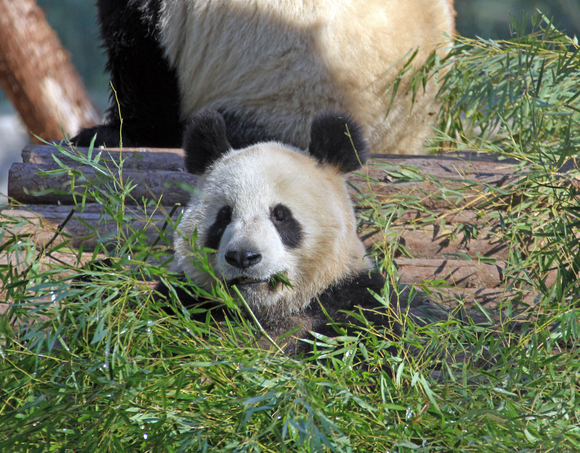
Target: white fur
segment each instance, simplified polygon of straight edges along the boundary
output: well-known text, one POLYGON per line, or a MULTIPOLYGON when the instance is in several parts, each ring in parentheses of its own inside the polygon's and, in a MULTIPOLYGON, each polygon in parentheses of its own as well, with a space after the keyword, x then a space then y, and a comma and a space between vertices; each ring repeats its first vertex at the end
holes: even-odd
MULTIPOLYGON (((348 111, 364 125, 373 153, 422 154, 424 140, 437 108, 434 99, 436 88, 434 83, 428 84, 425 95, 421 89, 411 110, 411 96, 399 96, 385 119, 391 95, 384 92, 404 64, 401 59, 419 46, 420 50, 413 67, 420 66, 434 49, 449 44, 443 33, 452 33, 452 13, 446 0, 166 0, 163 3, 160 27, 163 45, 170 62, 177 70, 182 99, 182 119, 186 119, 203 107, 224 108, 242 113, 244 118, 257 119, 269 130, 282 132, 282 140, 306 149, 309 139, 309 126, 315 113, 323 109, 338 108, 348 111)), ((402 94, 408 86, 409 77, 405 77, 398 90, 402 94)))
POLYGON ((343 176, 330 166, 321 166, 311 157, 279 143, 270 142, 256 145, 239 151, 231 151, 214 165, 203 177, 194 196, 184 214, 175 237, 175 247, 178 270, 183 271, 192 278, 193 282, 201 286, 212 285, 212 276, 196 267, 190 243, 196 229, 198 236, 197 245, 204 245, 209 227, 214 223, 218 211, 226 204, 233 208, 232 220, 223 234, 217 254, 210 254, 209 258, 218 279, 228 281, 242 277, 265 281, 277 273, 284 273, 295 288, 278 285, 274 290, 266 285, 249 286, 243 289, 243 295, 253 311, 263 318, 284 316, 303 309, 312 298, 332 284, 359 274, 370 267, 364 260, 365 249, 356 232, 356 221, 343 176), (288 207, 301 226, 303 238, 298 248, 285 248, 270 218, 270 209, 281 203, 288 207), (261 253, 263 261, 247 269, 239 269, 227 263, 224 257, 226 250, 241 247, 261 253))

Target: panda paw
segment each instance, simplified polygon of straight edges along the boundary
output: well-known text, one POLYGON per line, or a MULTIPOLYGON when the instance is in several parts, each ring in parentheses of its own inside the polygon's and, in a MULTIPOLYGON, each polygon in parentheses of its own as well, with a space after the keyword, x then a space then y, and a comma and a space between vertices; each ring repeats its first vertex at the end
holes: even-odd
MULTIPOLYGON (((74 146, 81 147, 89 147, 94 139, 94 146, 97 147, 103 146, 114 147, 120 147, 120 139, 119 126, 107 125, 100 125, 94 127, 82 129, 77 135, 71 138, 71 142, 74 146)), ((130 140, 127 139, 125 134, 123 134, 123 146, 132 146, 130 140)))

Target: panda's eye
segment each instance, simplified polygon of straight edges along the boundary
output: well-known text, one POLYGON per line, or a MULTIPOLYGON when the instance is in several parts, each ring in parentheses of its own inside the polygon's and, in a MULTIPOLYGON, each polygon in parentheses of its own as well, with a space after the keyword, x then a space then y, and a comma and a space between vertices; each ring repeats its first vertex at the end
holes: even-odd
POLYGON ((216 221, 215 222, 216 224, 227 225, 231 223, 232 209, 230 206, 225 206, 221 208, 216 217, 216 221))
POLYGON ((287 207, 281 204, 279 204, 272 208, 270 214, 271 220, 281 238, 282 242, 286 247, 291 249, 299 246, 302 240, 302 229, 300 224, 294 217, 291 210, 287 207))
POLYGON ((276 205, 271 211, 271 216, 272 220, 278 222, 282 222, 291 217, 292 215, 289 209, 285 206, 281 204, 276 205))
POLYGON ((217 250, 219 246, 221 238, 225 231, 227 227, 231 222, 232 214, 232 208, 229 206, 223 206, 219 211, 214 222, 208 229, 206 238, 204 243, 205 247, 217 250))

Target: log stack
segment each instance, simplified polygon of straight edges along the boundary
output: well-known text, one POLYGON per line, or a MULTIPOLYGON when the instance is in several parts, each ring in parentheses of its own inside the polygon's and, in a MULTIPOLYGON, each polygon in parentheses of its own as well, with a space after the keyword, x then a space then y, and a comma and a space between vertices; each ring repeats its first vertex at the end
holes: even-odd
MULTIPOLYGON (((361 237, 369 248, 376 247, 385 255, 394 247, 403 251, 396 252, 394 262, 401 283, 418 284, 436 280, 439 286, 445 282, 447 298, 469 304, 475 302, 492 306, 502 300, 507 283, 503 275, 508 249, 497 237, 492 219, 483 217, 475 208, 486 198, 485 186, 501 187, 514 181, 513 166, 493 157, 464 152, 448 156, 375 156, 362 172, 349 176, 351 191, 361 219, 361 237), (373 192, 375 201, 384 208, 379 212, 374 208, 375 216, 389 215, 389 227, 368 221, 373 209, 366 205, 362 194, 373 192), (406 172, 423 176, 411 181, 401 176, 406 172), (397 213, 396 206, 414 205, 397 213), (476 228, 478 234, 470 236, 464 232, 476 228)), ((129 183, 135 187, 125 199, 125 226, 132 231, 142 231, 144 242, 170 245, 173 224, 191 196, 191 186, 195 186, 197 178, 184 170, 183 151, 178 149, 129 149, 93 150, 94 154, 101 152, 98 165, 89 165, 75 153, 87 153, 87 149, 71 150, 64 156, 55 146, 31 145, 22 150, 22 163, 14 164, 10 170, 8 192, 12 205, 0 213, 4 218, 23 219, 10 228, 10 235, 25 235, 36 243, 39 249, 46 245, 67 241, 69 248, 82 250, 89 260, 98 244, 117 234, 116 224, 100 203, 96 203, 87 187, 111 191, 129 183), (107 168, 116 178, 104 177, 100 168, 107 168), (58 162, 70 168, 66 173, 58 162), (159 243, 160 230, 164 232, 159 243)), ((57 258, 61 261, 68 259, 64 255, 57 258)))

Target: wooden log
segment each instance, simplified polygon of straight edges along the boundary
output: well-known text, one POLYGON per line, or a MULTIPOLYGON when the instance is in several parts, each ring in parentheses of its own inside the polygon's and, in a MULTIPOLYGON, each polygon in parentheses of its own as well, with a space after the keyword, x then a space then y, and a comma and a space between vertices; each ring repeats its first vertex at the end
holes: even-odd
MULTIPOLYGON (((482 214, 469 209, 447 210, 436 209, 425 212, 417 209, 408 209, 392 218, 393 225, 407 225, 408 228, 417 225, 435 224, 440 225, 443 220, 446 225, 452 225, 468 223, 472 224, 487 225, 494 223, 498 213, 497 211, 492 211, 482 214)), ((376 233, 376 225, 363 221, 361 228, 363 232, 363 236, 366 237, 376 233)), ((361 213, 366 212, 370 209, 364 204, 359 205, 355 205, 355 211, 361 213)))
MULTIPOLYGON (((9 170, 8 192, 9 198, 24 204, 75 204, 75 198, 72 191, 73 178, 67 174, 51 174, 41 175, 37 173, 50 169, 34 164, 14 163, 9 170)), ((176 171, 155 171, 123 170, 122 175, 123 184, 133 184, 135 187, 126 202, 130 204, 142 204, 143 200, 161 201, 166 205, 172 205, 178 203, 186 204, 191 196, 191 192, 182 186, 186 185, 192 187, 196 185, 199 178, 189 173, 176 171)), ((78 175, 74 180, 76 198, 78 201, 83 194, 87 194, 87 201, 94 201, 93 197, 88 194, 88 189, 106 190, 105 185, 110 183, 113 179, 105 177, 92 167, 79 167, 74 169, 78 175)), ((119 172, 112 168, 115 179, 119 180, 119 172)))
MULTIPOLYGON (((349 180, 363 191, 372 190, 379 201, 392 200, 396 197, 417 197, 426 209, 435 210, 449 209, 469 205, 482 197, 481 190, 482 184, 489 184, 498 187, 513 181, 513 161, 499 161, 497 157, 466 152, 445 156, 375 156, 361 172, 349 175, 349 180), (402 182, 395 176, 386 173, 385 169, 392 171, 406 170, 411 171, 408 167, 413 167, 412 171, 417 173, 417 182, 402 182), (441 196, 442 190, 440 184, 445 186, 446 199, 441 196), (418 181, 423 177, 425 181, 418 181)), ((49 176, 38 177, 35 173, 40 170, 46 171, 60 168, 53 158, 54 154, 64 163, 73 167, 79 167, 78 162, 59 153, 57 148, 50 146, 29 146, 22 151, 23 162, 32 166, 19 164, 11 170, 9 182, 9 196, 22 203, 71 203, 70 196, 44 194, 42 198, 35 198, 28 187, 28 194, 22 189, 29 185, 30 180, 35 180, 30 185, 39 184, 42 178, 42 187, 68 187, 68 181, 62 176, 57 179, 49 176)), ((110 168, 114 168, 122 156, 124 160, 124 170, 136 171, 129 176, 140 182, 146 179, 165 179, 165 174, 149 178, 138 172, 171 171, 178 172, 168 179, 172 181, 189 183, 189 177, 183 163, 183 151, 179 149, 169 149, 153 150, 146 148, 127 148, 122 151, 118 149, 100 150, 102 159, 111 161, 110 168)), ((185 191, 179 192, 184 198, 171 200, 184 204, 189 200, 189 194, 185 191)), ((139 188, 134 197, 139 201, 144 194, 139 188)), ((91 175, 94 170, 79 168, 84 174, 91 175)), ((87 155, 87 148, 79 148, 76 152, 87 155)), ((356 197, 359 192, 351 189, 351 194, 356 197)), ((145 189, 147 199, 149 192, 145 189)))
MULTIPOLYGON (((146 213, 142 208, 127 206, 123 216, 124 222, 122 230, 118 230, 117 221, 102 211, 102 206, 97 204, 88 204, 83 208, 77 206, 60 233, 52 244, 57 245, 67 242, 70 247, 91 251, 95 249, 98 244, 110 244, 114 246, 115 238, 128 238, 134 231, 139 233, 143 244, 149 245, 158 239, 160 245, 171 246, 174 224, 178 220, 181 209, 176 209, 171 219, 165 225, 172 208, 163 206, 146 213)), ((0 211, 0 218, 4 224, 9 225, 9 234, 5 235, 1 243, 5 242, 14 236, 20 236, 32 242, 38 247, 42 247, 52 240, 59 226, 72 210, 74 206, 37 205, 0 211)))
MULTIPOLYGON (((453 288, 437 288, 436 293, 443 300, 459 300, 463 298, 471 303, 495 303, 501 299, 503 288, 509 283, 504 280, 502 259, 506 257, 508 250, 495 235, 491 218, 481 218, 472 208, 484 183, 500 186, 514 180, 511 162, 501 162, 493 156, 479 156, 472 153, 462 153, 458 156, 427 157, 423 156, 384 156, 371 162, 359 174, 350 176, 350 181, 363 191, 372 190, 376 197, 384 203, 396 204, 406 196, 415 196, 428 211, 410 210, 401 213, 387 232, 377 232, 363 222, 361 236, 368 247, 381 244, 385 241, 398 241, 410 251, 414 259, 399 256, 394 259, 402 283, 421 284, 430 280, 441 280, 453 288), (466 222, 479 226, 478 238, 463 242, 461 233, 454 237, 450 235, 453 225, 466 222), (397 171, 417 172, 417 182, 403 182, 398 178, 397 171), (455 188, 462 190, 446 200, 437 195, 443 187, 448 193, 455 188), (476 259, 487 256, 497 258, 497 264, 480 263, 476 259), (470 256, 474 261, 457 259, 462 255, 470 256), (451 228, 441 229, 441 219, 451 228)), ((187 190, 168 192, 161 182, 196 184, 197 180, 184 171, 182 150, 152 150, 140 148, 132 149, 92 150, 101 153, 101 162, 109 161, 109 168, 115 168, 115 163, 123 159, 123 178, 138 183, 132 196, 136 199, 159 199, 159 194, 163 194, 162 200, 166 205, 168 200, 186 205, 191 195, 187 190)), ((24 164, 15 165, 11 171, 11 180, 31 181, 26 190, 10 190, 10 195, 22 201, 51 202, 45 193, 38 197, 30 197, 30 191, 45 187, 70 187, 70 178, 65 175, 54 176, 34 175, 38 170, 53 170, 59 168, 53 158, 56 148, 47 146, 29 146, 22 152, 24 164)), ((98 236, 114 235, 116 231, 116 223, 100 214, 101 207, 88 204, 84 211, 75 213, 64 228, 69 245, 90 250, 98 244, 98 236)), ((10 210, 10 215, 27 220, 14 233, 19 234, 29 232, 40 246, 52 238, 57 227, 68 214, 71 206, 30 205, 32 213, 21 209, 10 210)), ((127 226, 144 232, 144 244, 152 244, 165 220, 169 206, 161 207, 159 211, 146 217, 136 206, 127 206, 127 226)), ((80 166, 77 160, 57 154, 60 161, 74 168, 89 182, 95 178, 95 168, 80 166)), ((52 202, 71 203, 72 195, 64 193, 53 198, 52 202)), ((169 239, 174 225, 170 223, 164 236, 169 239)), ((358 196, 358 190, 351 190, 351 195, 358 196)), ((360 210, 368 209, 361 203, 360 210)))
MULTIPOLYGON (((53 251, 48 255, 43 255, 39 262, 41 271, 46 271, 55 266, 62 266, 63 263, 74 268, 81 267, 94 259, 105 259, 107 255, 101 254, 97 254, 95 258, 92 253, 81 253, 74 251, 53 251)), ((22 271, 32 264, 36 259, 36 254, 28 256, 21 254, 4 252, 0 254, 0 265, 12 264, 22 271)))
MULTIPOLYGON (((501 173, 511 175, 513 171, 512 166, 518 162, 510 159, 499 160, 495 155, 463 151, 441 156, 412 156, 375 154, 370 156, 369 163, 371 167, 378 166, 382 163, 403 167, 410 166, 426 173, 440 176, 444 178, 462 174, 474 174, 481 175, 501 173)), ((103 149, 97 148, 93 150, 93 155, 98 152, 102 152, 104 157, 119 163, 121 155, 124 159, 124 165, 151 170, 162 170, 185 171, 183 163, 184 153, 182 149, 170 148, 152 148, 140 147, 138 148, 113 148, 103 149)), ((63 155, 56 146, 48 145, 27 145, 22 152, 22 159, 24 163, 32 163, 55 166, 51 168, 57 168, 53 155, 65 163, 76 165, 75 161, 63 155)), ((86 156, 89 148, 76 148, 70 149, 66 147, 67 151, 86 156)))
POLYGON ((508 255, 509 251, 506 245, 498 240, 490 227, 481 228, 478 237, 467 242, 462 241, 460 237, 453 241, 448 234, 439 234, 440 228, 436 225, 428 225, 415 229, 404 226, 397 226, 391 229, 386 233, 381 231, 370 235, 363 236, 363 242, 367 248, 381 247, 386 243, 397 241, 408 250, 412 257, 416 259, 437 257, 444 258, 453 258, 454 255, 463 254, 475 259, 479 257, 493 257, 499 259, 505 259, 508 255))
POLYGON ((420 283, 431 280, 439 280, 458 288, 495 288, 504 284, 503 271, 505 267, 505 263, 500 261, 496 264, 488 264, 475 261, 457 260, 427 259, 395 259, 394 261, 398 269, 398 275, 402 282, 409 283, 420 283))
MULTIPOLYGON (((504 261, 499 260, 492 264, 480 262, 476 260, 428 259, 419 259, 397 258, 393 260, 397 268, 401 282, 409 284, 418 284, 436 281, 444 286, 448 284, 450 289, 460 288, 478 291, 484 288, 491 290, 496 293, 498 288, 505 288, 514 281, 504 275, 506 265, 504 261)), ((544 281, 547 287, 553 285, 557 277, 557 270, 548 271, 544 281)))
MULTIPOLYGON (((400 203, 396 200, 407 200, 414 199, 424 208, 428 210, 447 210, 465 207, 472 207, 489 199, 490 195, 484 190, 485 185, 498 188, 514 182, 519 178, 505 172, 492 173, 480 171, 470 173, 440 174, 445 170, 441 168, 426 169, 425 173, 434 179, 422 180, 418 178, 412 182, 400 182, 396 180, 389 180, 383 170, 371 167, 371 163, 368 174, 369 178, 355 174, 347 178, 364 193, 372 192, 377 203, 393 204, 400 203)), ((359 195, 356 191, 351 191, 351 195, 357 200, 359 195)))
MULTIPOLYGON (((383 241, 397 241, 404 243, 415 259, 426 258, 448 259, 453 254, 461 253, 476 259, 480 256, 493 256, 500 259, 506 256, 507 248, 496 241, 494 235, 487 230, 481 232, 478 238, 464 244, 459 239, 453 243, 447 236, 437 234, 437 226, 429 226, 416 230, 412 230, 403 225, 391 228, 387 237, 381 232, 365 238, 365 246, 370 247, 377 244, 381 245, 383 241)), ((26 235, 29 239, 40 246, 46 244, 53 236, 58 226, 67 216, 73 206, 29 205, 21 208, 3 210, 0 215, 4 223, 11 221, 14 226, 8 228, 12 235, 26 235)), ((116 222, 101 211, 102 206, 87 204, 82 212, 78 207, 65 226, 63 235, 59 236, 56 242, 70 241, 70 246, 77 248, 82 247, 86 250, 93 250, 98 243, 117 234, 116 222)), ((172 207, 162 206, 156 210, 151 210, 147 213, 135 206, 126 206, 124 231, 143 231, 143 242, 150 245, 158 236, 172 207)), ((163 237, 171 238, 174 225, 181 211, 177 209, 167 227, 163 237)))
MULTIPOLYGON (((98 149, 93 150, 93 157, 100 153, 102 161, 109 161, 113 169, 123 159, 123 169, 135 170, 164 171, 185 171, 184 160, 184 153, 182 149, 169 148, 165 149, 139 148, 109 149, 98 149)), ((25 147, 21 153, 23 163, 37 164, 39 168, 54 169, 60 168, 54 158, 55 157, 64 164, 74 167, 79 166, 79 162, 61 153, 55 146, 47 145, 31 145, 25 147)), ((72 149, 65 147, 67 151, 75 155, 88 156, 88 148, 72 149)))
MULTIPOLYGON (((73 206, 69 205, 28 205, 24 207, 14 207, 10 209, 6 209, 0 213, 5 222, 10 218, 16 219, 15 222, 25 221, 19 228, 10 228, 11 232, 18 235, 32 235, 34 242, 42 245, 51 238, 58 225, 66 218, 73 206)), ((107 216, 102 213, 102 206, 98 204, 86 204, 83 210, 79 207, 67 223, 65 231, 70 238, 70 245, 78 248, 82 244, 86 250, 92 250, 96 244, 96 239, 90 235, 98 230, 102 236, 107 236, 113 233, 115 224, 107 216)), ((174 208, 170 206, 160 206, 152 212, 147 213, 135 206, 126 206, 126 219, 131 220, 126 224, 134 229, 142 228, 147 223, 146 234, 151 241, 166 220, 168 213, 174 208)), ((451 216, 446 223, 464 222, 476 220, 473 212, 468 211, 451 216)), ((366 241, 369 247, 380 240, 381 234, 377 233, 367 234, 367 230, 362 230, 361 235, 366 241)), ((416 221, 422 213, 415 211, 406 213, 399 219, 403 224, 411 218, 416 221)), ((430 234, 410 236, 431 241, 430 234)), ((171 218, 175 223, 182 208, 178 208, 171 218)), ((408 226, 398 225, 398 231, 410 231, 408 226)), ((173 223, 169 222, 167 229, 167 235, 173 230, 173 223)), ((404 243, 413 244, 412 238, 404 243)), ((423 245, 419 244, 414 248, 419 248, 423 245)))
MULTIPOLYGON (((537 301, 540 296, 539 292, 532 290, 525 290, 513 291, 509 290, 504 287, 498 288, 428 288, 430 295, 428 300, 441 304, 441 306, 451 311, 455 309, 459 306, 466 308, 472 308, 478 305, 487 310, 498 310, 502 305, 509 301, 511 310, 523 310, 528 306, 533 306, 537 301)), ((420 291, 422 287, 417 285, 417 290, 420 291)))
MULTIPOLYGON (((395 197, 417 197, 426 209, 449 209, 473 204, 481 195, 481 183, 500 186, 514 180, 510 168, 501 163, 484 161, 471 162, 454 160, 442 157, 430 160, 423 158, 412 159, 388 156, 382 159, 375 159, 369 163, 364 174, 351 174, 348 178, 360 190, 371 190, 378 200, 391 200, 395 197), (435 180, 445 184, 445 197, 441 196, 442 190, 439 182, 435 182, 430 179, 413 182, 399 182, 390 179, 384 170, 385 163, 401 162, 410 161, 416 164, 435 180)), ((198 178, 182 170, 184 164, 178 163, 179 153, 162 152, 161 156, 151 153, 134 150, 123 151, 127 158, 123 172, 123 181, 132 181, 136 186, 132 193, 133 202, 140 203, 143 198, 156 201, 163 195, 163 204, 186 203, 190 197, 190 192, 184 189, 182 184, 195 185, 198 178)), ((58 203, 71 205, 74 201, 71 191, 72 178, 65 174, 55 175, 51 174, 39 175, 41 171, 50 171, 60 168, 56 162, 39 164, 35 163, 14 163, 9 172, 8 194, 10 198, 25 204, 58 203), (47 193, 48 189, 55 189, 60 192, 47 193)), ((103 187, 103 181, 96 177, 101 175, 92 167, 74 165, 74 169, 82 174, 82 178, 74 183, 77 188, 83 183, 88 183, 92 187, 103 187)), ((47 162, 47 156, 39 157, 36 153, 27 152, 26 159, 47 162)), ((120 153, 109 151, 107 155, 114 161, 118 160, 120 153)), ((119 173, 111 162, 111 172, 117 179, 119 173)), ((359 195, 358 191, 351 188, 351 193, 354 197, 359 195)))
POLYGON ((63 139, 62 129, 66 134, 73 134, 83 127, 88 127, 101 122, 99 117, 89 100, 80 78, 73 67, 68 54, 62 47, 57 36, 45 19, 44 15, 34 0, 0 0, 0 83, 4 91, 15 107, 31 133, 47 140, 63 139))

